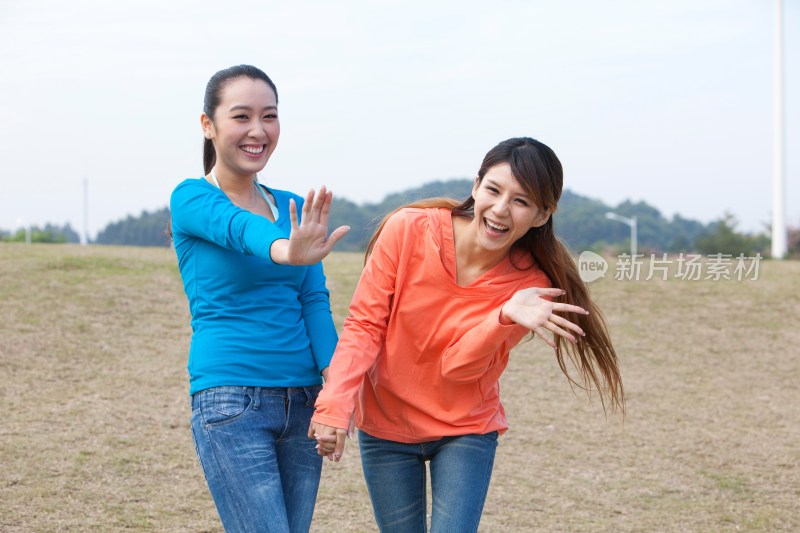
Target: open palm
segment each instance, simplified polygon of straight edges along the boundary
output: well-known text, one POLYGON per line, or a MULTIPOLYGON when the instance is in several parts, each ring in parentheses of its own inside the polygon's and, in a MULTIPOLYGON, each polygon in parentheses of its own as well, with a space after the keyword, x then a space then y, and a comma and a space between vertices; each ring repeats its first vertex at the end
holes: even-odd
POLYGON ((296 265, 308 265, 317 263, 329 254, 338 240, 351 229, 347 226, 341 226, 328 235, 328 221, 332 199, 332 194, 324 185, 316 195, 312 188, 307 195, 302 210, 302 215, 298 224, 297 209, 294 201, 290 200, 289 211, 291 223, 291 229, 288 246, 288 263, 296 265))
POLYGON ((528 288, 516 292, 503 306, 501 313, 501 317, 514 322, 529 329, 538 335, 551 346, 555 348, 557 343, 545 332, 549 331, 553 334, 562 336, 573 342, 577 342, 570 330, 580 335, 584 335, 583 331, 579 326, 553 312, 570 312, 584 314, 589 314, 586 310, 578 306, 574 305, 549 301, 541 296, 557 297, 565 294, 561 289, 553 288, 528 288))

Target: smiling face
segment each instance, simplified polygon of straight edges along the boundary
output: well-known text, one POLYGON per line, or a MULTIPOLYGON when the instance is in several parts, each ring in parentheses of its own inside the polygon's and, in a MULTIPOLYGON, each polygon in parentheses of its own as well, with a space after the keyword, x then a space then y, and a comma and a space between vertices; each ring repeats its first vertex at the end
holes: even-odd
POLYGON ((276 94, 264 81, 247 77, 239 77, 228 81, 222 89, 220 102, 210 118, 206 113, 200 117, 205 137, 213 142, 216 153, 216 163, 217 173, 251 177, 263 169, 277 144, 280 133, 276 94))
POLYGON ((508 163, 501 163, 491 167, 480 181, 476 180, 472 195, 474 199, 474 216, 472 224, 476 232, 477 243, 488 251, 507 254, 515 242, 532 228, 541 226, 547 222, 550 213, 539 209, 535 204, 532 197, 515 178, 508 163))

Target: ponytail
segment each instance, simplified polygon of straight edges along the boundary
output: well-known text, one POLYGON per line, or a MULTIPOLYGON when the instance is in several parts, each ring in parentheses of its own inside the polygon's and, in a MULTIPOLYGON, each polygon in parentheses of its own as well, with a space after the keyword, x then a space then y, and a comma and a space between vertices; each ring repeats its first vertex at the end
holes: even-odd
POLYGON ((216 162, 216 151, 212 140, 205 138, 203 142, 203 162, 204 174, 208 175, 214 167, 216 162))

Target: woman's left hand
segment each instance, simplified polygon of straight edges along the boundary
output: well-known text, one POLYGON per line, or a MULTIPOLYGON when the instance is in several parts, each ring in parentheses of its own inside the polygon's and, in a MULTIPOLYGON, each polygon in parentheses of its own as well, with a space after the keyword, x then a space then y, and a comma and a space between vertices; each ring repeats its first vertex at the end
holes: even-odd
POLYGON ((298 265, 310 265, 318 263, 330 253, 335 245, 349 230, 349 226, 341 226, 328 235, 328 221, 332 199, 332 193, 323 186, 317 194, 312 188, 307 195, 302 210, 302 217, 298 224, 297 208, 293 198, 289 202, 289 212, 291 224, 291 230, 288 242, 284 240, 274 241, 270 252, 274 261, 281 264, 298 265))
POLYGON ((555 348, 556 344, 546 331, 562 336, 575 343, 576 339, 570 330, 582 336, 585 332, 577 325, 553 312, 569 312, 583 314, 589 313, 581 307, 569 304, 552 302, 541 297, 546 296, 555 297, 564 295, 564 291, 556 288, 527 288, 517 292, 502 306, 500 314, 500 320, 507 323, 513 322, 529 329, 540 336, 546 343, 555 348))

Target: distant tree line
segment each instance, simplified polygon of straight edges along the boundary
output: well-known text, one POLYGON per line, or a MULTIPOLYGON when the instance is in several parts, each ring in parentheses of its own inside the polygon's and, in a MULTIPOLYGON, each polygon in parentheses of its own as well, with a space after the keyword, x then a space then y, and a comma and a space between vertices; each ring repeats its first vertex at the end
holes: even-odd
MULTIPOLYGON (((637 241, 639 254, 693 252, 704 254, 722 253, 736 255, 743 253, 749 256, 759 253, 767 257, 771 241, 767 233, 752 235, 736 231, 737 221, 733 215, 726 213, 717 221, 705 224, 676 215, 668 220, 655 208, 643 202, 624 201, 613 208, 600 201, 564 190, 554 220, 556 234, 576 253, 587 250, 603 253, 618 254, 630 250, 630 227, 605 216, 610 211, 627 218, 637 217, 637 241)), ((473 181, 469 179, 455 179, 446 181, 434 181, 419 187, 388 195, 379 203, 358 204, 342 198, 334 199, 328 226, 350 225, 351 230, 336 247, 341 251, 363 251, 376 226, 385 215, 400 206, 424 198, 437 197, 466 198, 472 190, 473 181)), ((144 211, 138 217, 130 216, 108 225, 96 236, 95 244, 149 246, 170 246, 168 232, 169 212, 166 207, 152 212, 144 211)), ((31 241, 36 242, 79 242, 79 236, 68 225, 61 228, 48 225, 44 229, 32 228, 31 241)), ((789 228, 789 255, 800 256, 800 228, 789 228)), ((21 230, 13 234, 0 232, 0 240, 25 241, 25 232, 21 230)))
POLYGON ((364 251, 375 229, 385 215, 399 207, 424 198, 445 197, 461 200, 469 195, 472 189, 472 180, 456 180, 430 182, 419 187, 388 195, 379 203, 370 203, 358 205, 348 200, 340 198, 334 199, 329 220, 329 228, 335 228, 345 224, 352 228, 337 245, 337 249, 341 251, 364 251))
POLYGON ((144 211, 137 217, 129 216, 122 220, 111 223, 98 233, 96 240, 96 244, 115 245, 154 246, 170 246, 170 239, 167 232, 170 215, 167 207, 152 212, 144 211))
POLYGON ((80 236, 71 227, 69 223, 59 227, 51 224, 47 224, 42 228, 35 226, 19 229, 16 232, 0 231, 0 241, 7 242, 25 242, 29 241, 33 243, 76 243, 80 242, 80 236))
MULTIPOLYGON (((556 232, 573 251, 591 250, 598 252, 617 254, 630 250, 630 227, 615 220, 608 219, 605 213, 612 212, 627 218, 637 217, 637 244, 638 254, 696 252, 706 255, 718 253, 736 255, 743 253, 749 256, 759 253, 766 257, 770 247, 770 239, 766 234, 752 235, 736 231, 737 221, 732 214, 726 213, 718 220, 705 225, 677 215, 668 220, 658 210, 644 202, 625 201, 612 208, 599 201, 564 191, 554 220, 556 232)), ((794 253, 800 254, 800 245, 796 245, 794 253)))

